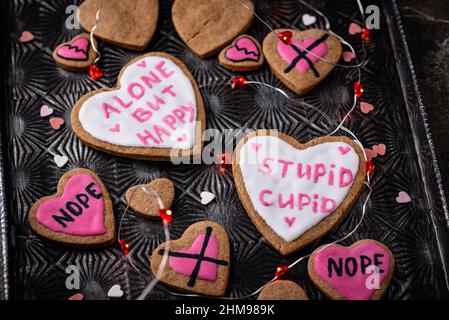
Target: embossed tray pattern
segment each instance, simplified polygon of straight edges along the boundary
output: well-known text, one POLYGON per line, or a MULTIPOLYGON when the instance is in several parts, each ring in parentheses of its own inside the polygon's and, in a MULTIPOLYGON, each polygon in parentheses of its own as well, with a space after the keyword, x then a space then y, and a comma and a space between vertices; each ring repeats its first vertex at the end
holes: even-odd
MULTIPOLYGON (((65 29, 66 6, 81 3, 77 0, 2 0, 2 19, 8 20, 9 28, 3 35, 7 57, 3 62, 9 69, 5 80, 1 127, 2 131, 3 164, 1 195, 5 205, 0 212, 2 253, 0 259, 2 263, 0 297, 15 299, 65 299, 75 292, 65 289, 65 268, 72 263, 80 266, 81 288, 87 299, 103 299, 112 285, 119 283, 125 292, 124 299, 135 299, 151 278, 148 260, 153 249, 163 241, 162 224, 129 214, 124 220, 123 237, 131 246, 130 255, 140 272, 128 266, 118 245, 96 250, 75 249, 57 245, 38 236, 31 231, 27 222, 27 210, 40 197, 54 193, 58 179, 69 169, 85 167, 97 172, 111 192, 117 221, 125 209, 124 193, 130 186, 161 177, 171 178, 176 187, 176 197, 173 207, 175 217, 171 226, 172 237, 177 239, 188 226, 197 221, 208 219, 221 223, 230 233, 232 253, 232 267, 228 295, 238 297, 252 292, 271 278, 277 266, 287 264, 318 246, 343 236, 357 224, 361 216, 361 200, 341 226, 316 244, 289 257, 283 257, 276 253, 258 233, 245 211, 237 195, 230 170, 220 174, 215 165, 176 165, 114 157, 87 147, 76 138, 70 128, 70 110, 79 97, 94 89, 113 86, 121 67, 139 54, 102 43, 104 78, 95 82, 86 75, 67 72, 57 67, 51 57, 52 50, 59 44, 69 39, 81 31, 65 29), (47 120, 39 117, 39 110, 44 103, 55 109, 55 115, 65 118, 66 125, 59 131, 52 131, 47 120), (212 191, 217 198, 207 206, 201 205, 199 193, 204 190, 212 191), (58 168, 52 159, 54 154, 69 156, 69 163, 63 168, 58 168), (17 41, 24 29, 35 34, 35 41, 24 44, 17 41)), ((344 245, 365 238, 374 238, 390 247, 396 259, 397 265, 386 299, 448 298, 448 216, 434 151, 395 1, 372 1, 368 4, 377 4, 381 9, 381 29, 374 32, 373 40, 367 46, 368 62, 363 69, 363 83, 367 91, 362 100, 375 104, 375 111, 367 115, 356 110, 346 125, 357 134, 366 146, 382 143, 387 145, 387 155, 375 160, 376 170, 372 184, 374 191, 362 226, 344 245), (399 204, 394 200, 400 191, 409 192, 413 203, 399 204)), ((171 0, 161 0, 160 20, 155 39, 145 51, 165 51, 181 59, 193 73, 200 87, 205 103, 208 128, 214 128, 224 133, 231 129, 277 129, 304 142, 329 132, 333 125, 320 117, 319 113, 292 105, 282 96, 266 88, 254 86, 232 91, 226 84, 233 74, 219 66, 215 57, 205 60, 199 59, 183 44, 174 30, 170 16, 171 0)), ((354 70, 337 68, 322 84, 301 99, 316 106, 335 119, 340 119, 350 108, 354 70)), ((305 12, 312 13, 295 0, 255 0, 257 13, 274 27, 291 27, 306 29, 300 19, 305 12)), ((347 30, 351 19, 360 20, 355 1, 351 0, 309 1, 330 17, 334 31, 351 41, 360 55, 361 49, 359 37, 349 36, 347 30)), ((304 261, 288 272, 287 277, 299 283, 313 300, 325 298, 310 281, 304 261)), ((286 89, 273 75, 266 64, 260 71, 247 74, 248 79, 262 81, 286 89)), ((269 30, 256 20, 248 32, 261 41, 269 30)), ((147 298, 152 299, 172 299, 176 298, 159 287, 147 298)), ((323 26, 323 21, 318 19, 317 26, 323 26)))

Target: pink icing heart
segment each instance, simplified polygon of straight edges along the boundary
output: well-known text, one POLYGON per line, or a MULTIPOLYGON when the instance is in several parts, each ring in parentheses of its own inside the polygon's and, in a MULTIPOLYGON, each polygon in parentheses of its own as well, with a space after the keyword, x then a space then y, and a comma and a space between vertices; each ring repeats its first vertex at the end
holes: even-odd
MULTIPOLYGON (((176 272, 188 277, 191 277, 198 260, 196 259, 185 257, 169 256, 169 266, 176 272)), ((203 259, 200 266, 197 278, 203 280, 211 281, 212 282, 216 280, 218 271, 217 264, 203 259)), ((202 234, 197 237, 190 248, 179 250, 177 254, 198 255, 201 253, 202 248, 206 235, 202 234)), ((219 244, 216 238, 211 234, 204 253, 204 257, 213 259, 217 259, 219 254, 219 244)))
POLYGON ((284 220, 288 225, 290 227, 293 225, 296 219, 295 217, 291 218, 287 217, 284 217, 284 220))
POLYGON ((384 156, 386 153, 386 145, 384 144, 377 144, 379 145, 374 145, 372 148, 373 151, 377 153, 377 155, 379 155, 384 156))
MULTIPOLYGON (((298 53, 293 46, 297 49, 304 53, 307 48, 315 43, 319 39, 312 38, 302 41, 298 39, 294 39, 290 45, 285 44, 281 41, 279 41, 277 46, 278 52, 284 61, 285 60, 290 66, 298 57, 298 53)), ((311 50, 305 56, 314 64, 320 60, 319 58, 324 58, 324 57, 328 51, 328 47, 326 42, 321 42, 311 50)), ((300 59, 295 66, 296 69, 305 74, 310 68, 310 66, 306 59, 300 59)))
POLYGON ((41 108, 40 112, 40 116, 42 117, 46 117, 52 114, 53 114, 54 110, 50 107, 47 105, 43 105, 41 108))
POLYGON ((368 160, 371 160, 377 157, 377 153, 374 151, 370 149, 364 149, 366 156, 368 160))
POLYGON ((121 129, 120 124, 116 124, 114 127, 109 129, 109 131, 117 133, 119 133, 121 129))
POLYGON ((356 56, 352 51, 346 51, 342 53, 343 60, 346 62, 350 62, 357 57, 356 56))
POLYGON ((257 143, 253 143, 252 145, 251 143, 251 147, 257 152, 259 151, 262 146, 262 145, 257 143))
POLYGON ((349 34, 351 35, 355 35, 363 32, 363 28, 359 25, 353 22, 353 23, 350 24, 349 29, 349 34))
POLYGON ((374 110, 374 106, 371 104, 366 102, 362 102, 361 101, 360 106, 362 113, 367 114, 374 110))
POLYGON ((390 271, 391 262, 389 252, 382 246, 372 241, 367 242, 363 242, 351 248, 347 248, 339 245, 333 245, 317 252, 313 259, 313 267, 315 272, 320 278, 337 291, 344 299, 353 300, 367 300, 371 299, 376 289, 367 287, 367 278, 373 275, 373 271, 369 272, 367 268, 374 265, 379 268, 379 283, 381 284, 387 277, 390 271))
POLYGON ((64 119, 60 118, 53 118, 49 120, 50 123, 52 128, 55 130, 59 130, 64 123, 65 123, 64 119))
POLYGON ((396 202, 400 204, 408 203, 412 201, 411 197, 404 191, 400 191, 396 199, 396 202))
POLYGON ((63 195, 58 198, 50 198, 42 203, 38 208, 36 214, 36 218, 37 222, 52 231, 75 236, 94 236, 101 235, 106 233, 106 228, 104 223, 105 211, 105 206, 101 188, 97 181, 91 175, 85 174, 76 174, 69 179, 64 188, 63 195))
POLYGON ((350 150, 351 152, 351 148, 349 146, 345 147, 339 146, 338 149, 343 156, 347 154, 350 150))
POLYGON ((88 58, 88 52, 90 44, 87 38, 80 38, 68 44, 63 46, 57 51, 57 55, 65 59, 79 61, 86 61, 88 58))
POLYGON ((34 40, 34 35, 29 31, 24 31, 21 35, 21 36, 19 40, 21 43, 25 43, 30 42, 34 40))
POLYGON ((225 57, 230 60, 234 62, 241 62, 249 60, 250 61, 258 61, 260 57, 260 53, 257 45, 251 38, 247 37, 242 37, 236 41, 236 43, 225 51, 225 57))

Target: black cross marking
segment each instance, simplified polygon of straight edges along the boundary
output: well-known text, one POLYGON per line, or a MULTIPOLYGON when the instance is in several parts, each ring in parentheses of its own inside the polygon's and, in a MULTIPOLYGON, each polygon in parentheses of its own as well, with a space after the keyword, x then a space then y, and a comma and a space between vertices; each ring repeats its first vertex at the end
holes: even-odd
MULTIPOLYGON (((218 265, 227 266, 229 262, 222 260, 220 260, 204 256, 208 244, 212 233, 212 227, 207 227, 206 233, 200 254, 190 254, 186 253, 174 252, 169 251, 168 255, 170 256, 184 258, 193 259, 197 260, 197 261, 190 277, 188 284, 189 287, 193 287, 198 277, 198 276, 202 262, 205 261, 214 263, 218 265)), ((159 252, 160 255, 164 255, 164 249, 161 249, 159 252)))
POLYGON ((314 64, 307 55, 307 53, 311 51, 315 48, 322 43, 326 41, 329 36, 329 34, 324 34, 321 38, 317 40, 308 47, 307 47, 305 51, 301 51, 297 46, 292 43, 290 45, 295 51, 298 55, 295 59, 293 59, 290 65, 286 68, 284 72, 288 73, 294 69, 296 67, 297 63, 303 59, 308 63, 315 76, 316 77, 320 77, 320 75, 316 68, 314 64))

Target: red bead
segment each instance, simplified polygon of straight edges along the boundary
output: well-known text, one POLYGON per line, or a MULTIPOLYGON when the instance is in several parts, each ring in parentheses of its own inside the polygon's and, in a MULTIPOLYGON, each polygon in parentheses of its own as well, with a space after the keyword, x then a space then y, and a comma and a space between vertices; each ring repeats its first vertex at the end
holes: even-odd
POLYGON ((370 38, 371 33, 370 29, 366 28, 364 28, 362 34, 361 33, 361 38, 364 40, 369 40, 370 38))
POLYGON ((277 268, 275 274, 275 278, 278 278, 282 276, 288 271, 289 267, 287 266, 280 266, 278 267, 277 268))
POLYGON ((246 84, 247 80, 245 77, 241 76, 234 76, 231 80, 231 85, 232 89, 233 89, 244 86, 246 84))
POLYGON ((89 69, 89 74, 92 79, 95 80, 101 79, 103 77, 103 73, 98 66, 94 65, 91 65, 89 69))
POLYGON ((282 32, 277 35, 281 42, 285 44, 286 45, 290 45, 292 42, 293 36, 293 32, 289 31, 285 31, 283 32, 282 32))
POLYGON ((162 219, 164 223, 164 224, 168 225, 172 220, 172 214, 173 214, 171 210, 169 209, 159 209, 159 212, 162 219))
POLYGON ((364 92, 364 89, 362 85, 358 82, 356 82, 354 86, 354 93, 356 96, 356 97, 360 98, 364 92))
POLYGON ((371 174, 373 173, 375 168, 374 164, 372 160, 368 160, 367 162, 366 160, 365 168, 366 172, 371 174))
POLYGON ((129 254, 129 244, 123 240, 121 239, 120 238, 119 243, 125 256, 129 254))

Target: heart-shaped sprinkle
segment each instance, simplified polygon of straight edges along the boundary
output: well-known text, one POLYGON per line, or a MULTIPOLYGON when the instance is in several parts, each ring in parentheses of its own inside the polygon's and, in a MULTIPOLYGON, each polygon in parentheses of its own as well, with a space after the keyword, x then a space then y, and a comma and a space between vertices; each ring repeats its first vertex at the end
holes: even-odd
POLYGON ((122 290, 120 285, 118 284, 114 285, 109 289, 107 296, 111 298, 121 298, 124 294, 124 292, 122 290))
POLYGON ((73 301, 79 301, 84 300, 84 295, 82 293, 78 293, 76 294, 75 294, 68 298, 68 300, 73 301))
POLYGON ((202 191, 200 195, 201 199, 201 204, 206 205, 213 201, 215 199, 215 195, 212 193, 206 191, 202 191))
POLYGON ((59 168, 61 168, 65 166, 69 160, 70 159, 66 156, 55 155, 54 158, 54 160, 56 164, 59 168))
POLYGON ((350 247, 346 247, 336 244, 321 247, 316 250, 309 259, 308 268, 311 279, 322 291, 332 299, 361 300, 379 299, 385 291, 390 281, 394 266, 394 258, 389 249, 379 242, 372 240, 362 240, 355 243, 350 247))
POLYGON ((365 148, 364 150, 367 158, 367 160, 371 160, 377 157, 377 153, 374 151, 370 149, 365 148))
POLYGON ((19 41, 22 43, 27 43, 33 41, 35 37, 34 36, 30 31, 23 31, 20 37, 19 41))
POLYGON ((348 63, 349 62, 350 62, 354 59, 356 58, 355 52, 354 54, 352 51, 346 51, 342 53, 343 60, 348 63))
POLYGON ((252 147, 254 151, 258 152, 262 146, 262 145, 257 143, 253 143, 252 145, 251 143, 251 147, 252 147))
POLYGON ((116 124, 115 126, 109 129, 109 131, 115 133, 119 133, 121 128, 120 124, 116 124))
POLYGON ((384 156, 386 153, 386 145, 384 144, 377 144, 379 145, 374 145, 372 148, 372 149, 378 156, 381 155, 379 156, 384 156))
POLYGON ((61 127, 65 122, 63 118, 51 118, 49 121, 51 125, 52 129, 57 130, 59 130, 61 127))
POLYGON ((40 110, 40 116, 44 118, 45 117, 52 115, 54 111, 55 110, 47 105, 43 105, 40 110))
POLYGON ((410 203, 412 200, 408 193, 404 191, 401 191, 396 198, 396 202, 400 204, 410 203))
POLYGON ((348 31, 350 35, 354 35, 362 33, 364 31, 362 27, 359 24, 352 22, 349 27, 349 29, 348 31))
POLYGON ((375 109, 373 105, 369 103, 365 102, 361 102, 360 104, 360 108, 362 112, 362 113, 367 114, 374 110, 375 109))
POLYGON ((302 22, 305 26, 309 26, 313 24, 317 21, 316 17, 307 13, 302 16, 302 22))
POLYGON ((285 217, 284 220, 287 224, 289 227, 293 227, 292 226, 294 223, 296 219, 295 217, 289 218, 290 217, 285 217))
POLYGON ((340 153, 344 156, 345 155, 349 152, 351 151, 351 148, 349 146, 343 147, 345 146, 339 146, 338 149, 340 153))

